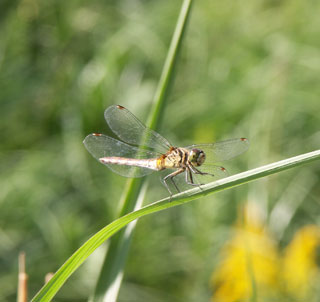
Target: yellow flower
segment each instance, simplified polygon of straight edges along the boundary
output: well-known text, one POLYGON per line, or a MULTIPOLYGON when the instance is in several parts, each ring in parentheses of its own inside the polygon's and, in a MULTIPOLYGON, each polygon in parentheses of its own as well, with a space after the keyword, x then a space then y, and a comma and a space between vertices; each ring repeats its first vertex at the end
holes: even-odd
POLYGON ((214 290, 212 301, 217 302, 227 302, 250 301, 254 296, 256 301, 319 301, 319 295, 316 291, 319 286, 320 272, 316 262, 316 256, 317 248, 320 247, 320 227, 311 225, 304 227, 297 232, 289 245, 285 249, 282 257, 280 258, 277 247, 271 237, 263 226, 256 212, 249 220, 248 211, 247 209, 243 224, 238 223, 235 229, 234 235, 223 249, 223 259, 214 273, 212 277, 212 283, 214 290))
POLYGON ((247 301, 256 292, 264 296, 271 296, 270 289, 277 287, 277 279, 278 257, 277 250, 273 241, 264 229, 259 220, 251 220, 246 217, 243 225, 239 224, 236 228, 234 236, 223 250, 224 258, 215 272, 212 277, 212 282, 214 289, 214 294, 211 301, 220 302, 224 302, 247 301))
POLYGON ((283 264, 283 279, 288 293, 295 296, 297 298, 302 299, 306 298, 308 294, 311 294, 312 286, 315 285, 315 281, 319 280, 319 271, 316 262, 316 254, 317 248, 320 244, 320 228, 314 225, 310 225, 304 227, 298 231, 291 242, 284 251, 283 264))

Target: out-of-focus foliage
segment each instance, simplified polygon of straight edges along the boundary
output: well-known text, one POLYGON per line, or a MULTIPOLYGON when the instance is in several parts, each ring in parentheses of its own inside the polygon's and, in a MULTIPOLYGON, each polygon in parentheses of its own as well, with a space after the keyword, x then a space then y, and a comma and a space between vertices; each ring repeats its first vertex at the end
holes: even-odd
MULTIPOLYGON (((46 1, 25 0, 21 1, 2 1, 0 5, 0 139, 0 301, 15 301, 18 251, 26 251, 30 296, 39 289, 47 272, 56 270, 87 238, 112 220, 126 180, 114 174, 94 160, 82 145, 83 137, 92 132, 111 134, 103 119, 103 110, 111 104, 123 104, 144 121, 157 84, 181 3, 174 1, 46 1)), ((318 15, 320 4, 316 1, 220 1, 205 0, 195 2, 169 103, 166 109, 161 133, 176 145, 206 142, 235 137, 248 137, 251 142, 249 152, 225 166, 232 173, 319 148, 320 138, 319 124, 320 20, 318 15)), ((220 249, 232 233, 232 225, 237 220, 238 206, 248 200, 259 208, 261 221, 279 248, 284 250, 284 264, 295 255, 289 248, 295 242, 298 230, 306 224, 320 225, 319 166, 314 164, 269 178, 236 190, 222 193, 198 202, 145 218, 138 223, 120 294, 120 301, 200 301, 209 300, 212 294, 209 284, 211 274, 221 266, 220 249)), ((100 248, 65 286, 56 301, 84 300, 91 294, 103 255, 100 248)), ((153 201, 168 193, 160 184, 158 175, 152 175, 146 202, 153 201)), ((301 296, 290 293, 291 301, 301 296)), ((313 299, 319 298, 319 293, 314 292, 313 299)))

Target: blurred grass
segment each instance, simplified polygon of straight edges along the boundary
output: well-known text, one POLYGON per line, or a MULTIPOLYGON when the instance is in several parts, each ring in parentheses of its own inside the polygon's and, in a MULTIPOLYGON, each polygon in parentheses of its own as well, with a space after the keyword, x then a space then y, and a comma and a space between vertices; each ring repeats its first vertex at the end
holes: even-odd
MULTIPOLYGON (((57 269, 87 238, 113 219, 118 205, 109 201, 118 200, 126 180, 110 172, 91 158, 82 145, 83 136, 95 130, 110 134, 103 119, 103 111, 108 105, 120 103, 144 120, 149 109, 175 22, 180 3, 161 1, 64 2, 24 0, 1 2, 0 35, 0 137, 1 141, 0 160, 0 301, 15 301, 18 253, 21 249, 26 251, 30 296, 38 290, 46 273, 57 269)), ((319 2, 297 0, 288 2, 262 1, 235 2, 230 0, 222 2, 205 0, 195 5, 177 76, 160 134, 179 145, 243 136, 248 137, 251 143, 249 152, 226 166, 232 173, 245 169, 247 160, 250 168, 290 156, 318 149, 320 140, 319 121, 320 21, 318 17, 319 2)), ((120 302, 130 298, 152 301, 183 301, 208 300, 211 295, 208 285, 211 273, 219 262, 219 250, 232 230, 232 224, 237 218, 238 202, 250 201, 258 206, 267 226, 270 222, 269 217, 279 202, 286 205, 286 212, 292 212, 291 218, 281 227, 272 226, 281 246, 285 246, 299 227, 311 223, 319 225, 319 165, 315 164, 261 181, 246 187, 205 198, 206 202, 195 203, 143 219, 139 222, 127 264, 120 302)), ((95 281, 102 251, 98 250, 57 296, 57 301, 85 300, 95 281)), ((167 194, 159 183, 158 175, 150 176, 151 182, 147 200, 156 200, 167 194)))

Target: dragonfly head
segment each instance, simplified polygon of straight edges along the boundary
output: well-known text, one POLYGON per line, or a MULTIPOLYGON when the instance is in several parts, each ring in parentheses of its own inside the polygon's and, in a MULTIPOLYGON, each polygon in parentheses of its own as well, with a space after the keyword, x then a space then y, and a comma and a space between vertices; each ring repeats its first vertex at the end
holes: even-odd
POLYGON ((196 166, 201 166, 205 160, 206 157, 205 154, 202 150, 198 149, 192 149, 189 154, 189 161, 196 166))

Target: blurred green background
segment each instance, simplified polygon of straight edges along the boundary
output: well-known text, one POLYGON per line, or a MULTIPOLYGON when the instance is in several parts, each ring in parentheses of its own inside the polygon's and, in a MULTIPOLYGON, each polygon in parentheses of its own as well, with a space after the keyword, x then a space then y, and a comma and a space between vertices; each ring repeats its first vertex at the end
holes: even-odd
MULTIPOLYGON (((82 144, 83 137, 92 132, 111 134, 103 118, 103 112, 111 103, 124 105, 144 122, 148 114, 182 1, 146 1, 141 0, 101 1, 41 1, 33 0, 13 1, 3 0, 0 4, 0 141, 0 301, 16 301, 18 255, 21 250, 26 251, 30 298, 40 289, 46 272, 55 272, 70 255, 93 234, 114 219, 126 179, 114 174, 91 157, 82 144)), ((320 84, 320 2, 299 0, 285 1, 221 1, 204 0, 195 2, 176 73, 176 79, 170 93, 160 133, 176 145, 210 142, 237 137, 248 137, 251 143, 249 152, 224 165, 232 173, 318 149, 320 144, 320 84)), ((230 255, 223 253, 225 244, 232 240, 237 224, 252 220, 268 232, 279 253, 286 248, 301 228, 307 225, 320 226, 320 165, 316 162, 299 168, 141 219, 137 225, 118 301, 241 301, 249 301, 250 291, 234 298, 229 295, 214 297, 228 277, 215 282, 211 277, 230 255)), ((93 290, 105 249, 105 245, 96 251, 59 292, 55 301, 85 301, 93 290)), ((167 193, 156 173, 151 176, 146 203, 166 197, 167 193)), ((319 301, 319 278, 314 278, 312 288, 306 288, 307 301, 319 301)), ((295 294, 273 288, 275 301, 298 301, 295 294)), ((271 301, 270 297, 257 290, 258 301, 271 301)), ((318 267, 313 265, 312 276, 319 275, 318 267)), ((317 257, 316 248, 311 257, 317 257)))

